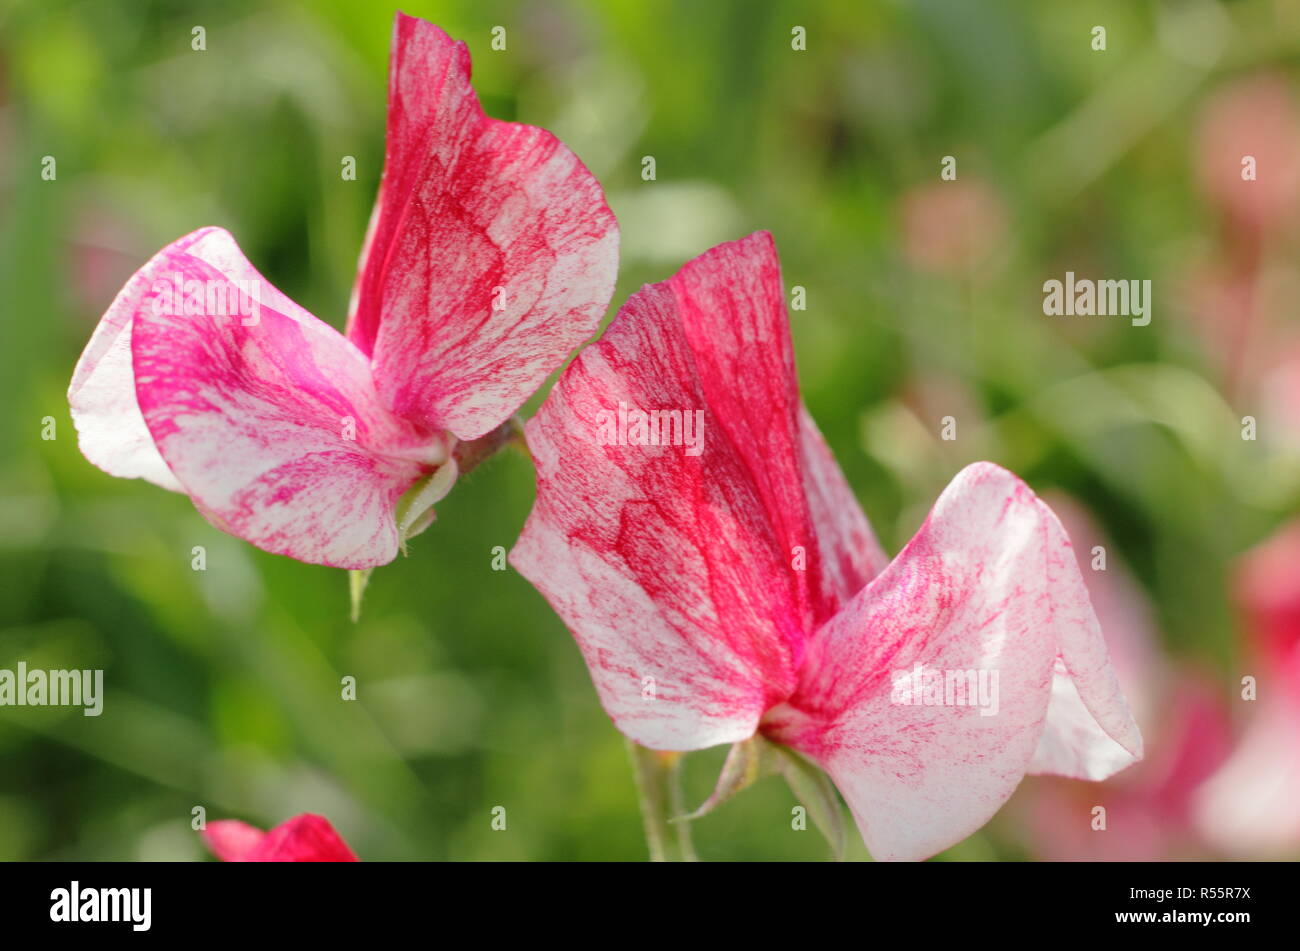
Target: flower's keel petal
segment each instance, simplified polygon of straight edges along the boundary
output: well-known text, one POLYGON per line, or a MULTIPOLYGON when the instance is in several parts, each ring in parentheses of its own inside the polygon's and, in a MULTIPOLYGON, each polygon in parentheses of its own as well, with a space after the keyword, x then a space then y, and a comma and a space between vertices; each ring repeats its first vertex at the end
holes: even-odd
POLYGON ((832 613, 853 598, 888 564, 888 560, 844 476, 810 414, 801 405, 799 423, 804 489, 820 550, 822 602, 832 613))
POLYGON ((685 316, 698 321, 706 304, 731 315, 733 339, 724 344, 738 353, 772 346, 772 323, 784 318, 778 291, 773 303, 770 244, 756 236, 698 257, 670 282, 648 286, 630 299, 600 341, 583 350, 526 429, 538 473, 538 500, 510 560, 548 599, 579 642, 606 710, 624 734, 651 748, 686 750, 747 739, 766 708, 793 691, 809 613, 805 572, 794 569, 792 545, 808 545, 812 529, 795 500, 790 511, 772 515, 769 505, 797 496, 801 482, 793 447, 766 430, 759 445, 773 453, 768 459, 736 443, 766 427, 793 437, 794 407, 784 379, 768 379, 773 392, 764 395, 751 385, 750 417, 721 425, 704 383, 728 371, 746 374, 744 357, 719 357, 702 369, 682 323, 685 316), (697 291, 705 282, 702 268, 722 278, 708 296, 697 291), (652 424, 649 412, 676 413, 676 422, 662 416, 652 424), (753 254, 757 257, 747 268, 739 258, 753 254))
POLYGON ((397 498, 428 469, 415 456, 429 438, 385 411, 374 393, 365 358, 347 339, 297 306, 260 278, 226 232, 214 228, 186 248, 169 254, 157 266, 165 274, 141 295, 134 310, 131 342, 138 404, 158 451, 200 510, 213 524, 270 552, 310 562, 352 569, 386 563, 396 555, 399 539, 393 511, 397 498))
MULTIPOLYGON (((1014 475, 983 462, 963 470, 940 497, 925 524, 898 557, 817 634, 799 692, 764 721, 768 735, 806 753, 828 771, 847 800, 870 852, 878 859, 921 859, 948 847, 982 826, 1010 795, 1032 762, 1048 715, 1058 653, 1070 663, 1084 703, 1133 759, 1141 753, 1136 728, 1123 708, 1109 708, 1108 665, 1068 541, 1052 513, 1014 475)), ((1076 739, 1092 749, 1091 735, 1076 739)))
POLYGON ((125 478, 143 478, 170 491, 185 491, 158 452, 137 402, 131 347, 133 317, 157 280, 167 280, 170 260, 214 230, 209 228, 193 232, 165 247, 132 276, 105 313, 77 363, 68 392, 71 414, 78 433, 79 447, 86 458, 109 474, 125 478))
POLYGON ((388 136, 384 176, 376 216, 367 241, 349 335, 363 351, 373 355, 377 387, 396 413, 469 440, 483 435, 507 419, 598 325, 613 291, 617 262, 618 230, 599 185, 579 160, 547 131, 486 118, 471 86, 468 51, 432 24, 399 14, 395 27, 390 78, 388 136))

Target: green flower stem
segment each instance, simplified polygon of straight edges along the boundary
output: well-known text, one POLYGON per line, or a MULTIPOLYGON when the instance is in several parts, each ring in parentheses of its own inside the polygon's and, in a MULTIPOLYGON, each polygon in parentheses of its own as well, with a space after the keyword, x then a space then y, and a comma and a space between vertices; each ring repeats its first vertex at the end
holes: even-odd
POLYGON ((681 767, 685 757, 679 753, 655 751, 628 740, 627 744, 633 767, 651 861, 698 861, 691 839, 690 822, 672 822, 675 817, 683 816, 687 811, 681 786, 681 767))

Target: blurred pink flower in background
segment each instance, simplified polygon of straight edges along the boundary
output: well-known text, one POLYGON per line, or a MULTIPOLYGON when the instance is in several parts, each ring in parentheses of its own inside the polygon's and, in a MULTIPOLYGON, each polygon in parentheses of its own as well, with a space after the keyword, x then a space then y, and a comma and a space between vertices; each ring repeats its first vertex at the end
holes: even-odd
POLYGON ((226 862, 355 862, 359 860, 326 818, 313 814, 302 814, 286 821, 267 832, 237 820, 222 820, 209 823, 203 833, 204 841, 217 858, 226 862))
POLYGON ((1294 231, 1300 208, 1300 103, 1289 81, 1281 74, 1263 73, 1237 81, 1214 93, 1204 106, 1196 136, 1194 161, 1200 189, 1216 216, 1219 225, 1211 248, 1178 277, 1180 308, 1192 316, 1206 352, 1217 363, 1230 393, 1276 364, 1279 343, 1287 345, 1285 326, 1300 279, 1289 257, 1274 252, 1288 231, 1294 231), (1247 158, 1254 160, 1254 179, 1243 178, 1247 158))
POLYGON ((1235 857, 1269 857, 1300 852, 1300 519, 1292 521, 1241 559, 1236 579, 1236 592, 1258 669, 1247 673, 1256 678, 1258 699, 1248 704, 1250 715, 1234 754, 1196 797, 1196 819, 1203 834, 1220 852, 1235 857))
POLYGON ((1003 201, 989 184, 979 179, 962 179, 914 187, 903 196, 900 206, 904 253, 908 261, 919 270, 965 276, 1003 244, 1007 226, 1007 218, 1003 201))
POLYGON ((1293 520, 1241 559, 1236 580, 1236 594, 1250 633, 1270 667, 1276 669, 1284 668, 1300 643, 1300 520, 1293 520))
POLYGON ((1010 814, 1021 824, 1021 837, 1034 856, 1051 861, 1152 861, 1202 852, 1191 819, 1193 793, 1226 757, 1229 745, 1228 723, 1211 679, 1175 667, 1163 656, 1146 597, 1084 509, 1070 499, 1057 496, 1049 499, 1071 538, 1121 686, 1143 735, 1148 737, 1148 758, 1099 785, 1054 777, 1028 778, 1017 795, 1010 814), (1092 810, 1098 805, 1106 809, 1106 829, 1094 831, 1092 810), (1093 570, 1096 546, 1105 548, 1105 570, 1093 570))
POLYGON ((78 210, 68 243, 67 259, 70 285, 76 296, 75 302, 80 310, 92 312, 101 307, 105 299, 111 299, 138 267, 138 259, 130 249, 140 246, 138 231, 126 215, 103 205, 91 204, 78 210))
POLYGON ((1262 418, 1268 420, 1270 433, 1276 443, 1300 452, 1300 345, 1288 349, 1285 355, 1275 367, 1265 375, 1259 386, 1259 396, 1262 406, 1262 418))
POLYGON ((1217 91, 1205 104, 1197 134, 1196 169, 1201 189, 1225 218, 1225 224, 1243 237, 1257 237, 1272 231, 1293 227, 1300 204, 1300 108, 1289 81, 1280 74, 1265 73, 1244 78, 1217 91), (1255 160, 1255 181, 1243 180, 1243 159, 1248 156, 1255 160))

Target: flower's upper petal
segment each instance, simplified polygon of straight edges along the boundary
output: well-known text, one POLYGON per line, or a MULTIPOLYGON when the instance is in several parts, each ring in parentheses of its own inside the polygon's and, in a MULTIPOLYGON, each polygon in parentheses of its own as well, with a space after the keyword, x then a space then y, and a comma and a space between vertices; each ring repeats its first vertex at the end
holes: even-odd
POLYGON ((133 284, 131 344, 137 402, 156 449, 199 509, 213 524, 268 551, 306 562, 361 569, 392 560, 399 547, 393 512, 396 499, 420 477, 424 467, 408 458, 395 458, 428 438, 385 411, 374 392, 366 359, 346 338, 290 301, 255 272, 226 231, 210 228, 194 241, 170 248, 152 262, 153 280, 133 284), (244 288, 243 307, 231 303, 244 288))
POLYGON ((804 486, 810 514, 820 549, 820 570, 816 579, 822 587, 820 603, 826 606, 828 613, 817 620, 824 620, 853 598, 888 564, 888 560, 835 459, 808 411, 801 406, 799 423, 804 486))
POLYGON ((225 862, 236 862, 247 861, 267 835, 264 831, 238 820, 218 820, 207 823, 202 835, 209 848, 218 859, 225 862))
POLYGON ((686 337, 693 354, 702 392, 715 417, 719 437, 727 440, 750 478, 778 538, 786 540, 787 561, 794 562, 796 546, 804 548, 800 582, 806 582, 811 628, 835 612, 849 587, 866 581, 858 574, 874 543, 861 511, 812 420, 800 403, 779 261, 772 235, 764 231, 713 248, 681 269, 670 281, 686 337), (861 547, 850 556, 845 547, 861 547), (828 555, 832 563, 828 571, 823 564, 828 555))
POLYGON ((357 862, 357 857, 342 839, 328 820, 321 816, 312 814, 303 814, 290 819, 270 830, 247 858, 248 861, 271 862, 357 862))
POLYGON ((571 364, 526 430, 538 471, 538 499, 510 560, 547 598, 579 642, 606 710, 624 734, 653 749, 693 749, 749 737, 766 709, 793 690, 811 613, 804 571, 793 570, 792 548, 815 549, 802 497, 796 438, 796 402, 785 312, 770 237, 758 235, 714 249, 689 263, 669 282, 646 287, 627 302, 606 333, 571 364), (674 410, 685 420, 703 419, 703 438, 694 451, 689 445, 603 445, 621 440, 620 405, 625 413, 674 410))
POLYGON ((618 228, 598 183, 581 162, 551 134, 538 128, 486 118, 471 86, 468 50, 432 24, 399 13, 395 25, 390 73, 388 136, 383 183, 363 255, 348 336, 373 359, 377 388, 392 410, 429 428, 449 430, 465 440, 481 437, 509 417, 598 325, 612 294, 617 266, 618 228))
POLYGON ((158 452, 137 403, 131 347, 131 330, 135 311, 156 280, 164 277, 171 257, 182 252, 214 229, 200 229, 168 245, 131 277, 101 319, 78 362, 67 394, 80 450, 88 460, 110 474, 124 478, 143 478, 163 488, 179 492, 185 491, 158 452))
MULTIPOLYGON (((1069 543, 1054 516, 1020 480, 994 465, 983 463, 965 468, 940 497, 925 524, 897 558, 812 640, 800 692, 768 716, 767 734, 806 753, 827 770, 847 800, 870 852, 878 859, 920 859, 940 851, 980 828, 1010 795, 1031 764, 1047 717, 1056 657, 1093 659, 1089 638, 1101 643, 1069 543), (933 690, 937 679, 939 694, 913 693, 914 683, 933 690)), ((1076 680, 1086 707, 1101 710, 1111 699, 1092 696, 1105 671, 1096 665, 1076 680)), ((1141 754, 1136 730, 1130 720, 1114 728, 1133 758, 1141 754)))

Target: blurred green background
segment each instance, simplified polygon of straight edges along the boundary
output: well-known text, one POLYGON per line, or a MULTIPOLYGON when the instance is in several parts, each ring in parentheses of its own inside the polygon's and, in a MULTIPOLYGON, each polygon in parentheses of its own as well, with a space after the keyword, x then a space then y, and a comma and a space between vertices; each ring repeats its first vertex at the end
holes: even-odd
MULTIPOLYGON (((713 244, 762 228, 776 235, 788 287, 806 287, 807 309, 791 313, 803 392, 887 549, 896 552, 961 465, 986 457, 1087 508, 1149 601, 1164 655, 1234 683, 1242 645, 1228 579, 1232 560, 1300 508, 1296 443, 1260 386, 1294 337, 1297 248, 1289 191, 1242 209, 1214 178, 1223 123, 1258 121, 1282 162, 1300 66, 1300 7, 1280 0, 1052 3, 936 0, 526 2, 411 2, 404 7, 468 43, 486 111, 554 130, 600 177, 622 228, 622 265, 614 305, 713 244), (1046 318, 1041 284, 1064 275, 1153 280, 1154 320, 1145 328, 1121 318, 1046 318), (1251 109, 1250 89, 1268 89, 1276 107, 1251 109), (1245 414, 1261 420, 1256 442, 1239 436, 1245 414), (1241 307, 1229 291, 1242 282, 1258 291, 1241 307), (493 26, 506 26, 507 50, 489 48, 493 26), (939 180, 946 155, 957 158, 957 181, 939 180), (807 51, 791 50, 793 26, 807 28, 807 51), (955 417, 957 440, 938 438, 943 417, 955 417), (641 180, 644 155, 656 157, 657 180, 641 180), (1107 27, 1107 50, 1091 49, 1096 24, 1107 27)), ((64 393, 80 349, 121 284, 162 245, 204 224, 229 228, 257 269, 309 310, 340 328, 382 162, 390 7, 380 3, 0 0, 0 589, 0 665, 106 669, 106 711, 0 708, 0 859, 198 859, 206 853, 189 826, 192 807, 269 826, 303 810, 327 814, 363 859, 643 859, 645 847, 624 743, 601 711, 575 644, 541 598, 514 571, 492 571, 493 546, 511 547, 533 500, 531 471, 519 454, 502 455, 463 479, 406 558, 375 572, 360 623, 349 623, 345 574, 265 554, 210 527, 183 496, 103 474, 79 455, 64 393), (358 677, 359 700, 339 700, 342 676, 358 677), (508 830, 491 831, 491 808, 506 806, 508 830), (207 547, 207 571, 190 570, 194 545, 207 547), (356 157, 357 180, 341 179, 342 157, 356 157), (206 51, 191 50, 192 27, 205 27, 206 51), (56 158, 56 180, 41 179, 43 157, 56 158), (57 439, 40 438, 45 416, 57 420, 57 439)), ((789 791, 771 778, 694 825, 703 859, 825 859, 818 833, 791 830, 789 791)), ((997 822, 947 853, 947 858, 1023 858, 1034 850, 997 822)), ((724 751, 688 758, 689 799, 705 797, 724 751)))

